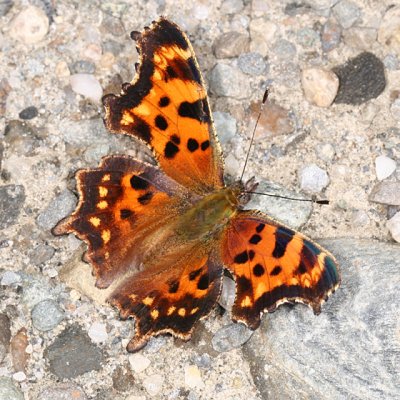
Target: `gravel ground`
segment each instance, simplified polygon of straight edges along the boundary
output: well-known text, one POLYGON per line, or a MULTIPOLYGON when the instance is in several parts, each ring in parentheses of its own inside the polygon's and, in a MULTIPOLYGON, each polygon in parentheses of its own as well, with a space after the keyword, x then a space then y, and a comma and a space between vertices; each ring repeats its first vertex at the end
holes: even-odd
POLYGON ((143 400, 148 399, 400 399, 400 326, 398 321, 400 273, 400 87, 400 1, 339 0, 296 1, 226 0, 187 2, 176 0, 86 1, 2 0, 0 8, 0 400, 39 399, 143 400), (264 316, 262 327, 254 333, 230 321, 229 308, 234 295, 232 282, 227 277, 220 305, 197 328, 193 340, 187 343, 164 336, 153 338, 145 349, 131 356, 124 350, 135 323, 119 321, 116 311, 105 303, 106 293, 95 289, 89 266, 80 260, 85 246, 75 237, 54 238, 49 231, 56 222, 74 209, 76 203, 74 171, 83 167, 95 167, 103 155, 121 153, 150 161, 152 155, 132 139, 110 135, 103 126, 100 99, 104 93, 119 92, 120 84, 132 79, 137 56, 129 31, 141 29, 162 14, 176 21, 190 37, 209 89, 210 101, 225 156, 227 177, 239 177, 264 89, 269 86, 270 95, 259 124, 245 177, 256 176, 262 190, 292 196, 328 198, 329 207, 267 197, 253 199, 251 205, 267 212, 313 238, 318 238, 337 256, 342 268, 343 284, 323 308, 323 313, 316 318, 306 306, 282 306, 276 313, 264 316))

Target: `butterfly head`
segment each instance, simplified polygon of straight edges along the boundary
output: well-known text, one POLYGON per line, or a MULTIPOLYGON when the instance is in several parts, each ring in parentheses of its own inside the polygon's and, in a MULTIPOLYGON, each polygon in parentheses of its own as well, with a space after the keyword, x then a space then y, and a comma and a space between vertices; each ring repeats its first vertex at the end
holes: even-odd
POLYGON ((235 196, 237 200, 239 208, 243 207, 245 205, 250 201, 251 197, 251 192, 252 192, 257 188, 258 184, 258 182, 256 182, 255 177, 253 177, 248 180, 244 182, 240 180, 235 182, 231 187, 231 189, 235 196))

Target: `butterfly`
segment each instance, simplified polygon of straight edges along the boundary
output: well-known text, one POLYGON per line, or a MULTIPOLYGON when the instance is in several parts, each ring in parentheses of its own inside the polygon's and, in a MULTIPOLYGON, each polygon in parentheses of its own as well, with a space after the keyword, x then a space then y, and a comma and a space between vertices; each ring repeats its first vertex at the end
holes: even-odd
POLYGON ((111 132, 125 134, 141 139, 153 152, 157 165, 152 165, 125 155, 106 156, 97 168, 80 170, 75 174, 80 199, 75 211, 57 224, 53 231, 55 235, 73 233, 89 245, 83 259, 92 265, 97 288, 111 288, 109 302, 117 307, 122 319, 135 318, 135 333, 127 347, 128 352, 139 351, 155 334, 168 333, 188 341, 197 321, 208 315, 220 296, 224 269, 230 272, 236 282, 236 298, 231 312, 233 321, 242 322, 252 329, 258 328, 263 312, 271 312, 284 302, 304 302, 318 314, 324 301, 338 287, 340 280, 338 265, 332 254, 303 235, 287 227, 260 211, 242 209, 255 182, 225 184, 221 149, 215 131, 204 82, 191 44, 179 27, 167 19, 162 17, 141 33, 134 31, 131 35, 137 43, 140 61, 136 66, 136 79, 123 85, 120 95, 109 94, 104 97, 105 125, 111 132))

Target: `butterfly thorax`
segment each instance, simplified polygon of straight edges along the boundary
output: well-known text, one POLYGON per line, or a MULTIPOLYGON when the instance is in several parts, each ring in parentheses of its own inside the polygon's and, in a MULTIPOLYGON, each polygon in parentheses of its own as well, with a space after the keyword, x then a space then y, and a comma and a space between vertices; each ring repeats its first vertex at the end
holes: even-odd
POLYGON ((235 183, 231 186, 225 187, 209 194, 204 197, 196 203, 184 213, 180 217, 175 230, 177 234, 188 240, 192 240, 209 237, 216 235, 236 213, 240 205, 239 196, 242 190, 242 184, 235 183))

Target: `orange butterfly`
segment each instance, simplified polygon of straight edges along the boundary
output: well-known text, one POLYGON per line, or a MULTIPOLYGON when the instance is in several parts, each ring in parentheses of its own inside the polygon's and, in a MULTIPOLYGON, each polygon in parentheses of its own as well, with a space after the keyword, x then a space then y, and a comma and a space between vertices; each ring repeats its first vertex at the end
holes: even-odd
POLYGON ((236 279, 236 297, 232 312, 233 320, 242 322, 254 330, 259 326, 262 313, 274 311, 283 302, 300 302, 310 305, 317 314, 322 303, 339 285, 339 271, 334 257, 316 243, 258 211, 245 211, 241 208, 248 199, 246 192, 254 186, 251 180, 247 188, 241 181, 228 186, 224 184, 222 155, 214 129, 206 91, 193 50, 186 36, 176 25, 162 17, 142 33, 132 32, 140 54, 137 78, 131 83, 124 84, 120 95, 104 96, 105 124, 111 132, 131 135, 144 141, 154 152, 158 167, 124 156, 107 156, 96 169, 79 170, 76 175, 80 200, 73 214, 58 223, 53 232, 58 235, 72 232, 89 244, 84 259, 92 264, 98 288, 113 287, 109 301, 119 308, 121 318, 135 317, 136 321, 135 333, 126 350, 133 352, 143 347, 152 336, 166 332, 186 340, 190 338, 195 323, 209 313, 220 295, 224 268, 236 279))

